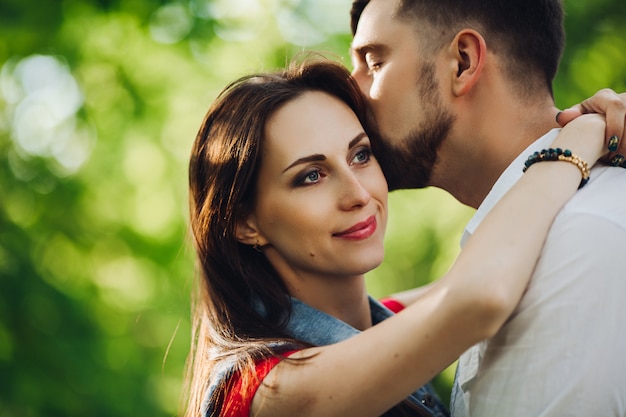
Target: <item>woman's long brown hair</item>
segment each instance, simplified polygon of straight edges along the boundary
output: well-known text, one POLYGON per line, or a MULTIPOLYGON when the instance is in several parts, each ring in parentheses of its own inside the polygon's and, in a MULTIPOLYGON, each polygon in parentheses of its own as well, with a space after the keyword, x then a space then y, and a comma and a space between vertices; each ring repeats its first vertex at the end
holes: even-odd
POLYGON ((343 66, 327 60, 309 60, 275 73, 249 75, 230 84, 221 92, 207 113, 193 144, 189 169, 190 199, 190 224, 197 254, 198 280, 192 307, 192 344, 187 363, 184 401, 185 417, 200 416, 201 406, 210 384, 214 382, 219 385, 212 398, 218 414, 228 388, 228 380, 212 381, 218 369, 228 368, 244 376, 242 393, 246 393, 255 362, 273 356, 280 356, 284 349, 308 344, 290 338, 284 329, 290 310, 290 300, 285 286, 276 272, 263 254, 237 241, 235 234, 237 222, 245 217, 253 208, 256 196, 256 179, 260 163, 262 142, 267 121, 278 109, 308 91, 321 91, 339 99, 351 108, 365 127, 366 122, 364 100, 357 85, 343 66))

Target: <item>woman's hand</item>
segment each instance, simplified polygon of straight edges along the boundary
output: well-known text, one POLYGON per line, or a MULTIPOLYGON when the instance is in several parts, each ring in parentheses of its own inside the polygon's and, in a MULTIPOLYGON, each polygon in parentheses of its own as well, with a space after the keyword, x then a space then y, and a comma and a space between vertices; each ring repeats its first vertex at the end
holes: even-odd
POLYGON ((606 118, 606 126, 605 135, 607 143, 607 154, 600 160, 604 163, 616 166, 618 165, 626 168, 626 162, 624 162, 624 156, 626 156, 626 141, 623 140, 626 133, 626 93, 617 94, 616 92, 610 89, 604 89, 599 91, 593 96, 576 105, 564 110, 557 115, 557 121, 561 126, 565 126, 581 115, 591 113, 605 114, 606 118))

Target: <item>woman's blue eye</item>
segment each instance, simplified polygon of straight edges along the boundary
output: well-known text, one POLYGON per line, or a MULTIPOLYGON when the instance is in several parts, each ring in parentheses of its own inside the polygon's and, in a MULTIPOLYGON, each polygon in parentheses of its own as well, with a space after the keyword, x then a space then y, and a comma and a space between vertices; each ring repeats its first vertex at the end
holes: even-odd
POLYGON ((314 182, 318 181, 320 176, 319 171, 312 171, 306 175, 304 179, 305 183, 310 182, 314 182))
POLYGON ((321 174, 319 170, 315 169, 304 173, 296 178, 293 183, 294 186, 310 185, 316 183, 320 181, 321 174))
POLYGON ((354 164, 355 163, 363 163, 369 161, 371 157, 371 150, 367 149, 363 149, 358 152, 355 155, 353 159, 354 164))

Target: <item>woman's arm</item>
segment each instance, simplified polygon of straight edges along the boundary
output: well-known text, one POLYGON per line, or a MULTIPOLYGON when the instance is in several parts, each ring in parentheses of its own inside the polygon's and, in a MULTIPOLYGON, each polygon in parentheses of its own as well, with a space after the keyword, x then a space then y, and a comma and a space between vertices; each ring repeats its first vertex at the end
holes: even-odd
MULTIPOLYGON (((251 416, 378 416, 402 400, 450 364, 471 345, 495 334, 513 310, 524 292, 552 221, 560 209, 575 192, 581 180, 581 171, 571 163, 561 162, 535 163, 492 210, 469 241, 449 272, 425 291, 418 300, 396 315, 350 339, 334 345, 309 349, 296 353, 293 357, 312 356, 303 365, 283 361, 272 370, 255 395, 251 416)), ((552 146, 570 149, 582 159, 592 163, 605 153, 604 122, 599 116, 586 116, 568 124, 552 146)))
MULTIPOLYGON (((595 113, 604 115, 606 119, 606 125, 605 136, 607 140, 613 136, 616 136, 621 139, 626 136, 626 93, 617 93, 610 89, 602 89, 597 92, 591 97, 559 113, 556 120, 562 127, 584 114, 595 113)), ((406 307, 420 298, 432 283, 426 285, 392 294, 390 298, 396 300, 406 307)), ((614 155, 618 153, 624 155, 624 151, 620 150, 607 155, 603 160, 606 164, 610 162, 610 156, 614 155)))
POLYGON ((435 283, 429 283, 424 285, 406 290, 391 294, 390 296, 386 297, 399 303, 405 308, 410 305, 419 300, 423 295, 427 294, 430 289, 435 283))
MULTIPOLYGON (((591 97, 559 113, 556 120, 562 127, 584 114, 595 113, 604 115, 606 119, 606 125, 605 136, 607 140, 613 136, 616 136, 621 139, 626 136, 626 93, 617 93, 610 89, 602 89, 597 92, 591 97)), ((396 300, 406 307, 420 298, 432 283, 393 294, 389 297, 396 300)), ((618 153, 624 155, 624 151, 620 150, 619 151, 608 154, 603 158, 603 162, 610 163, 610 157, 618 153)))

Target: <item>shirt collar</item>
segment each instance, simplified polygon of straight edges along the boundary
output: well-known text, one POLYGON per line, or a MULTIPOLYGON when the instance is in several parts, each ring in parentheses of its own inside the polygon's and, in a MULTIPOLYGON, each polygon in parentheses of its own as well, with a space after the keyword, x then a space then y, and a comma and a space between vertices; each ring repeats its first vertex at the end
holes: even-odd
MULTIPOLYGON (((287 332, 294 338, 318 346, 322 346, 340 342, 360 333, 360 331, 340 320, 308 305, 297 299, 292 298, 292 309, 290 318, 286 328, 287 332)), ((369 296, 369 301, 372 319, 374 325, 391 316, 393 313, 373 298, 369 296)))

